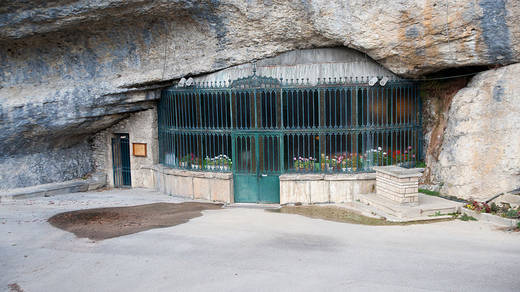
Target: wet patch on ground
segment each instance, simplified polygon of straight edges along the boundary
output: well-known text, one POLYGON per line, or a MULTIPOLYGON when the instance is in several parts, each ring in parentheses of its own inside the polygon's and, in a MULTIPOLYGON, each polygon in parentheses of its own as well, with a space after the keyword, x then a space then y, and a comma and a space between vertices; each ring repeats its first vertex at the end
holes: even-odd
POLYGON ((401 222, 395 222, 384 219, 375 218, 362 215, 354 211, 344 208, 333 206, 329 206, 309 205, 307 206, 284 206, 278 209, 266 210, 272 212, 290 214, 297 214, 312 218, 346 223, 368 225, 378 226, 387 225, 400 225, 423 224, 454 220, 450 218, 401 222))
POLYGON ((70 232, 81 238, 87 238, 95 240, 99 240, 127 235, 155 228, 161 228, 174 226, 188 222, 190 219, 201 216, 203 210, 222 209, 222 204, 203 203, 193 202, 186 202, 182 203, 157 203, 134 206, 87 209, 67 212, 57 214, 48 219, 49 223, 56 227, 70 232))

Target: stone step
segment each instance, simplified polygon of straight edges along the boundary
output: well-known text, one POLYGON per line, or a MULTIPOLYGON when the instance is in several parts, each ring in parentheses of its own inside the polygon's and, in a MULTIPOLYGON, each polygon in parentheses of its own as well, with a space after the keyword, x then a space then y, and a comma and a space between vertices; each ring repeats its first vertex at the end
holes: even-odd
POLYGON ((400 205, 395 202, 375 194, 374 192, 370 194, 359 194, 356 199, 360 201, 359 202, 369 206, 372 206, 377 214, 385 217, 389 220, 394 221, 423 220, 443 217, 448 214, 457 213, 462 205, 462 203, 455 202, 440 198, 421 194, 419 194, 419 206, 414 206, 400 205), (433 216, 440 213, 442 216, 433 216))
POLYGON ((232 203, 228 204, 225 204, 225 207, 228 208, 242 208, 261 209, 278 209, 281 207, 280 204, 272 203, 274 204, 268 203, 232 203))

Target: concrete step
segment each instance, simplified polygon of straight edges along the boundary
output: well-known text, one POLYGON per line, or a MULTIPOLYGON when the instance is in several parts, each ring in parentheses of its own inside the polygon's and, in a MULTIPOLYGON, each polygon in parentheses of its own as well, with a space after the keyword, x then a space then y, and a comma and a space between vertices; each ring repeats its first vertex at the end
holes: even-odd
POLYGON ((386 198, 381 197, 374 193, 369 194, 359 194, 356 199, 358 202, 372 207, 375 213, 384 217, 391 221, 402 221, 423 220, 446 217, 451 217, 447 214, 457 213, 462 205, 462 203, 455 202, 440 198, 423 194, 419 194, 419 206, 411 206, 401 205, 386 198))
POLYGON ((50 196, 69 193, 79 192, 83 192, 96 189, 106 185, 106 175, 93 175, 92 177, 85 179, 78 179, 55 183, 44 184, 28 187, 5 190, 0 192, 0 202, 15 199, 22 199, 43 196, 50 196))
POLYGON ((280 204, 276 204, 258 203, 232 203, 230 204, 226 204, 225 207, 228 208, 242 208, 261 209, 278 209, 281 207, 280 204))

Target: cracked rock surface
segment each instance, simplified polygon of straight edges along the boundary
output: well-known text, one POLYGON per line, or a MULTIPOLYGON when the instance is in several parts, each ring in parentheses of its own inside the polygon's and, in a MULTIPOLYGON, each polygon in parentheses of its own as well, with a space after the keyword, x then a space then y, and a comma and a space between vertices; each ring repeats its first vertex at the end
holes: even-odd
POLYGON ((501 0, 462 1, 458 0, 390 1, 376 0, 330 1, 326 0, 284 1, 269 0, 259 1, 225 0, 220 1, 86 0, 25 1, 5 0, 0 6, 0 135, 0 188, 18 187, 79 177, 92 171, 88 140, 93 134, 125 118, 131 113, 151 108, 153 101, 159 98, 159 88, 182 76, 201 74, 271 56, 294 49, 335 46, 352 48, 364 52, 388 69, 405 77, 417 77, 427 73, 452 67, 517 63, 520 57, 520 2, 501 0), (34 173, 41 171, 36 165, 52 165, 47 176, 39 180, 13 180, 2 174, 14 165, 19 165, 34 173), (75 149, 84 153, 72 156, 73 164, 80 166, 70 173, 65 161, 56 160, 56 153, 64 149, 75 149))

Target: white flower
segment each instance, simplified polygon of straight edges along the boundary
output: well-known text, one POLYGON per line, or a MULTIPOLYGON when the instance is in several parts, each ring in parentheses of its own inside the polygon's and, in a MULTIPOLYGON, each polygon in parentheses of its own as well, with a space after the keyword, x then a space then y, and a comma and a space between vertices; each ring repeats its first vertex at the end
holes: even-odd
POLYGON ((383 149, 380 147, 378 147, 378 150, 381 151, 383 149))

